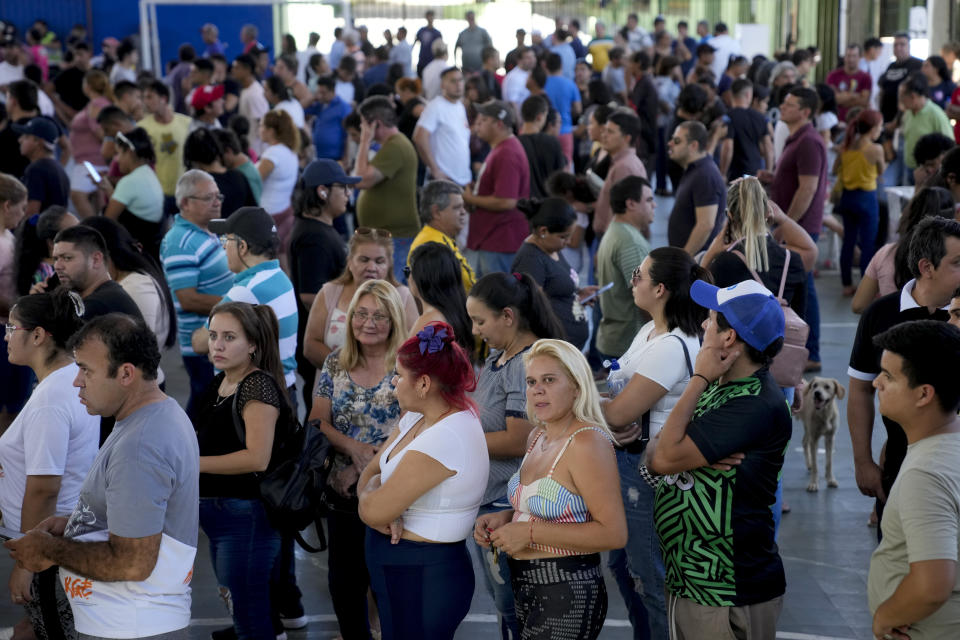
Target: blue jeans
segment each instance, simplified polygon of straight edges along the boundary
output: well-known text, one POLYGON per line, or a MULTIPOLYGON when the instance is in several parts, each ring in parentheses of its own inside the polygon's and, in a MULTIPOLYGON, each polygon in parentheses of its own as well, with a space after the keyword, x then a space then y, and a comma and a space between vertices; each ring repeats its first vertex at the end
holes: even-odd
MULTIPOLYGON (((821 362, 819 350, 820 326, 820 315, 813 270, 808 273, 807 282, 807 300, 804 320, 809 326, 809 332, 806 347, 809 352, 808 359, 815 362, 821 362)), ((819 233, 811 233, 810 236, 815 244, 818 241, 819 233)))
POLYGON ((506 253, 478 250, 467 250, 466 257, 474 270, 478 279, 490 273, 498 272, 511 273, 514 253, 506 253))
POLYGON ((413 237, 407 238, 403 238, 393 237, 393 263, 394 274, 397 280, 402 284, 407 285, 406 278, 403 272, 407 262, 409 251, 413 241, 413 237))
POLYGON ((879 207, 876 190, 869 191, 859 190, 844 190, 839 207, 843 222, 844 234, 840 257, 841 282, 845 286, 852 286, 852 268, 854 249, 858 244, 861 252, 860 263, 860 271, 862 277, 875 251, 875 244, 879 223, 879 207))
POLYGON ((658 539, 653 520, 655 492, 641 477, 637 468, 644 454, 632 454, 617 448, 616 453, 622 496, 627 519, 628 539, 626 548, 610 551, 607 564, 614 576, 628 610, 628 616, 634 631, 634 638, 638 640, 667 640, 668 636, 664 580, 665 572, 658 539))
POLYGON ((383 640, 405 640, 409 638, 428 638, 432 640, 452 640, 457 628, 468 612, 475 586, 474 573, 464 540, 454 543, 437 543, 415 542, 403 539, 392 545, 389 537, 368 527, 366 531, 365 552, 370 581, 378 606, 383 640))
MULTIPOLYGON (((500 638, 504 640, 519 639, 519 628, 516 615, 508 557, 505 553, 501 552, 497 566, 497 577, 493 573, 493 568, 490 562, 490 550, 482 548, 474 541, 471 534, 468 538, 468 547, 482 569, 483 580, 487 591, 494 603, 497 610, 500 629, 500 638)), ((478 517, 489 513, 506 510, 511 506, 505 496, 502 500, 482 505, 479 510, 478 517)))
POLYGON ((201 527, 209 538, 211 559, 222 597, 231 613, 238 640, 261 640, 275 637, 270 590, 270 577, 280 549, 280 537, 270 524, 261 501, 235 498, 201 498, 199 514, 201 527))
POLYGON ((187 415, 192 419, 194 418, 195 402, 211 383, 214 377, 214 372, 212 364, 206 355, 183 355, 182 359, 190 381, 190 393, 186 409, 187 415))

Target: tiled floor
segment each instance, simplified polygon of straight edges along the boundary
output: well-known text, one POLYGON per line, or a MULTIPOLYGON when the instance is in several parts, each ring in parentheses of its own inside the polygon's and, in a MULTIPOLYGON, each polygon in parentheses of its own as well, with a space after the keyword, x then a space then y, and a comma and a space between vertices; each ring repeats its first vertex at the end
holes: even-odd
MULTIPOLYGON (((841 488, 806 493, 807 475, 801 450, 802 426, 797 422, 784 473, 785 497, 793 512, 784 516, 780 534, 780 546, 785 565, 788 585, 784 608, 780 619, 778 638, 797 640, 849 639, 870 637, 870 617, 866 603, 866 580, 870 554, 875 546, 875 530, 866 525, 872 502, 858 493, 854 480, 849 436, 843 418, 836 444, 835 472, 841 488)), ((848 301, 840 298, 839 277, 827 272, 818 281, 822 314, 823 376, 838 378, 846 386, 846 364, 855 331, 856 318, 849 310, 848 301)), ((298 573, 310 622, 306 631, 290 633, 290 638, 334 638, 337 629, 326 584, 326 554, 298 557, 298 573)), ((194 576, 193 639, 208 638, 210 631, 230 624, 216 595, 215 584, 206 549, 202 542, 194 576)), ((461 625, 457 638, 491 638, 496 636, 491 599, 478 587, 469 618, 461 625)), ((613 582, 609 580, 610 604, 607 626, 601 638, 632 638, 623 604, 613 582)), ((186 378, 178 357, 170 354, 164 360, 169 392, 180 399, 186 397, 186 378)), ((654 230, 654 247, 665 244, 666 221, 672 200, 660 198, 654 230)), ((0 639, 18 619, 20 611, 0 596, 0 639)), ((9 575, 10 559, 0 557, 0 576, 9 575)), ((841 401, 841 416, 845 416, 845 405, 841 401)))

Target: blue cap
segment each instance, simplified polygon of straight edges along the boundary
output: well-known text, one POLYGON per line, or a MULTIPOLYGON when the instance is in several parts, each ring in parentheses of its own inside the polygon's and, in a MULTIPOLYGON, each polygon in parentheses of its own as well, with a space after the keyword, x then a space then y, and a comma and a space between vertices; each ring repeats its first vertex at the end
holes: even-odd
POLYGON ((755 280, 747 280, 726 288, 720 288, 698 279, 691 286, 690 294, 694 301, 701 306, 720 312, 742 340, 759 351, 763 350, 778 338, 783 338, 785 323, 783 311, 779 302, 769 290, 755 280))
POLYGON ((25 125, 15 124, 11 125, 13 131, 19 135, 32 135, 45 141, 50 145, 54 145, 60 136, 60 130, 56 123, 49 117, 42 116, 38 116, 30 119, 25 125))
POLYGON ((304 186, 310 189, 323 185, 341 184, 350 185, 361 182, 361 177, 347 176, 338 162, 328 159, 318 159, 313 161, 304 168, 302 176, 304 186))

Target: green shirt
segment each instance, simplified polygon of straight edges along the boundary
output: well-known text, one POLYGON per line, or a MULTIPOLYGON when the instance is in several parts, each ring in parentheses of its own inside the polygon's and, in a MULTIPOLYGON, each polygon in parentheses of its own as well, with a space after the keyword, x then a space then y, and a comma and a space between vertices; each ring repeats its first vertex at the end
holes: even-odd
POLYGON ((236 169, 241 172, 247 180, 253 193, 255 200, 259 205, 263 186, 261 177, 256 167, 252 162, 248 160, 236 169))
POLYGON ((362 190, 356 204, 357 220, 359 226, 389 230, 395 238, 412 238, 417 235, 420 227, 416 201, 416 177, 418 162, 418 156, 411 142, 402 133, 397 133, 383 144, 370 163, 374 167, 383 175, 384 179, 372 187, 362 190))
POLYGON ((914 169, 917 165, 914 155, 914 149, 918 140, 925 135, 932 133, 939 133, 953 140, 953 129, 944 111, 932 100, 928 98, 924 107, 915 114, 908 109, 903 112, 902 127, 904 139, 905 163, 908 168, 914 169))
POLYGON ((599 296, 602 316, 597 335, 597 348, 603 354, 619 357, 627 351, 644 321, 644 314, 634 305, 631 280, 634 269, 639 266, 650 250, 649 242, 635 226, 619 221, 620 216, 614 216, 614 220, 602 237, 597 254, 597 285, 603 286, 611 282, 614 286, 599 296))

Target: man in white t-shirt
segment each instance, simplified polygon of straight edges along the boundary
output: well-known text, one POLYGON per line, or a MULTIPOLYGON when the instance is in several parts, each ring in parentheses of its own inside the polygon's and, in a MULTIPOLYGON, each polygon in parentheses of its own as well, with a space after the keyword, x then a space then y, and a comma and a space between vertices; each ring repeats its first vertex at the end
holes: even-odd
POLYGON ((727 25, 723 22, 719 22, 715 25, 714 32, 714 37, 709 40, 709 45, 715 48, 714 59, 710 69, 714 72, 714 77, 717 81, 722 77, 728 65, 730 56, 741 53, 741 46, 739 41, 732 38, 729 34, 727 25))
POLYGON ((251 147, 259 154, 263 151, 263 145, 259 137, 259 126, 261 118, 271 109, 265 97, 263 88, 255 75, 256 61, 252 56, 245 54, 237 57, 234 62, 231 73, 233 77, 241 86, 238 107, 238 113, 248 119, 250 126, 249 139, 251 147))
POLYGON ((527 88, 527 80, 537 61, 536 54, 532 48, 523 48, 518 55, 517 66, 507 73, 502 85, 502 92, 503 100, 514 105, 518 115, 523 101, 530 96, 530 92, 527 88))
POLYGON ((877 37, 871 37, 864 42, 863 49, 863 56, 860 58, 859 65, 860 70, 867 72, 871 78, 871 92, 869 105, 871 109, 879 109, 879 82, 880 78, 885 72, 890 63, 890 59, 882 55, 883 53, 883 44, 877 37))
POLYGON ((197 547, 199 502, 199 451, 192 424, 177 402, 160 391, 156 378, 160 355, 154 335, 143 322, 120 314, 110 314, 90 320, 70 341, 80 371, 73 383, 90 415, 114 416, 117 421, 85 480, 71 518, 50 517, 19 539, 4 543, 18 564, 35 573, 59 564, 61 584, 72 607, 76 630, 83 636, 107 638, 143 638, 164 634, 164 640, 188 640, 191 605, 190 581, 197 547))
POLYGON ((432 179, 450 180, 462 186, 471 182, 472 176, 470 165, 470 130, 465 107, 462 102, 464 90, 464 81, 462 72, 455 67, 450 67, 441 73, 441 94, 429 102, 419 118, 414 132, 413 139, 422 160, 430 172, 432 179))

